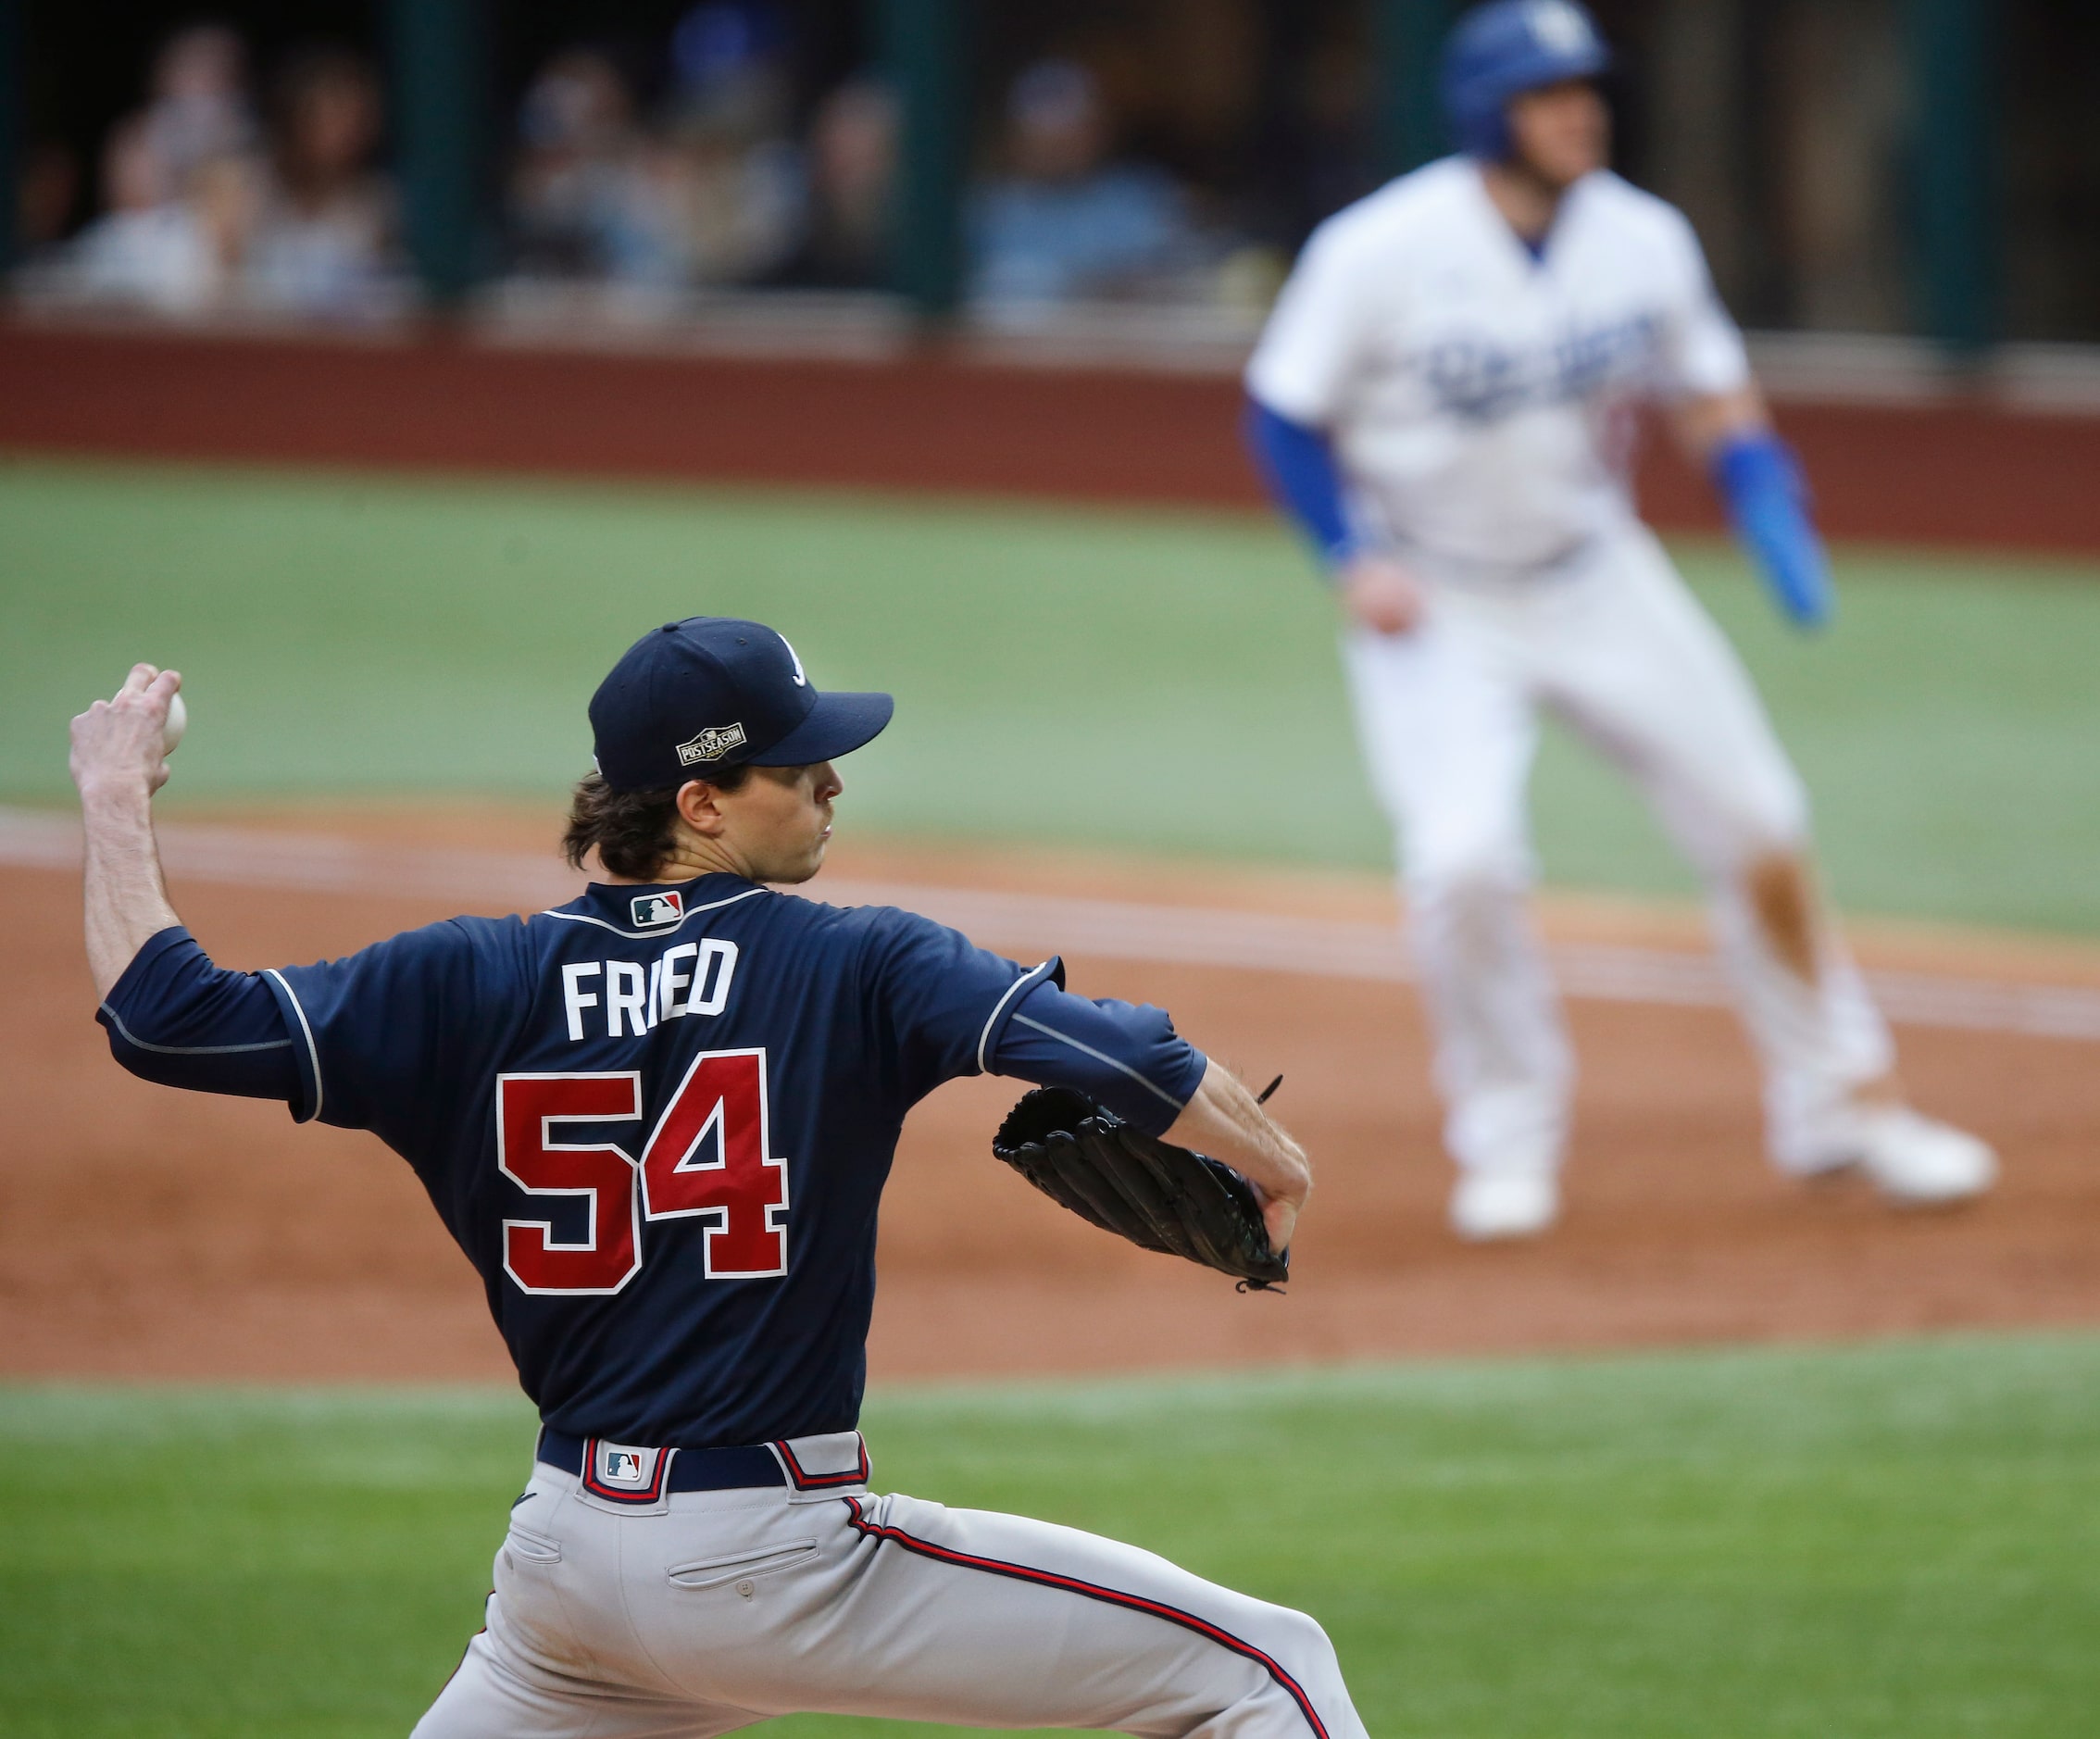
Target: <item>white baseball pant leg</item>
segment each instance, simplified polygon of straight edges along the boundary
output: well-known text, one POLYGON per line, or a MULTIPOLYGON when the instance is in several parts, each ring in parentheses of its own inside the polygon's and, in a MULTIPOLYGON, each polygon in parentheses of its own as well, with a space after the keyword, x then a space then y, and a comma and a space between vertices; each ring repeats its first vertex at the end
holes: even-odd
MULTIPOLYGON (((1478 841, 1528 843, 1522 794, 1535 743, 1534 706, 1546 705, 1632 778, 1706 884, 1715 939, 1765 1074, 1768 1146, 1782 1168, 1812 1162, 1819 1123, 1858 1086, 1891 1069, 1894 1047, 1854 966, 1828 924, 1817 927, 1817 975, 1807 982, 1787 962, 1745 895, 1751 868, 1772 857, 1808 857, 1807 798, 1740 660, 1644 528, 1631 528, 1574 571, 1494 586, 1437 586, 1431 623, 1406 640, 1353 637, 1348 654, 1368 753, 1397 829, 1431 1005, 1439 1027, 1439 1078, 1452 1106, 1450 1147, 1460 1164, 1506 1163, 1499 1152, 1469 1148, 1469 1094, 1492 1106, 1510 1095, 1502 1082, 1481 1083, 1475 1056, 1521 1056, 1545 1022, 1559 1032, 1535 944, 1498 995, 1435 982, 1481 960, 1444 942, 1454 883, 1514 902, 1523 883, 1482 873, 1491 859, 1478 841), (1495 1019, 1511 994, 1528 1006, 1495 1036, 1450 1032, 1451 1017, 1495 1019), (1477 842, 1455 855, 1448 841, 1477 842)), ((1569 1077, 1564 1058, 1548 1068, 1543 1050, 1531 1076, 1540 1096, 1557 1089, 1563 1130, 1569 1077)), ((1508 917, 1475 920, 1498 934, 1530 936, 1508 917)))
POLYGON ((1371 781, 1396 830, 1409 936, 1435 1037, 1434 1073, 1446 1107, 1445 1147, 1469 1171, 1556 1170, 1566 1143, 1572 1081, 1572 1053, 1527 899, 1535 876, 1525 795, 1537 742, 1537 725, 1518 648, 1494 620, 1458 598, 1438 598, 1421 627, 1400 637, 1356 632, 1344 641, 1344 658, 1371 781))
POLYGON ((1211 1584, 1151 1554, 1083 1533, 1022 1518, 943 1507, 902 1496, 756 1490, 680 1494, 657 1513, 613 1513, 582 1492, 575 1476, 537 1465, 497 1561, 486 1627, 415 1733, 420 1739, 701 1739, 787 1712, 847 1713, 982 1726, 1109 1729, 1174 1739, 1358 1739, 1362 1733, 1328 1638, 1310 1618, 1211 1584))
POLYGON ((1678 575, 1654 535, 1641 527, 1616 545, 1571 657, 1559 657, 1539 683, 1544 700, 1636 780, 1669 833, 1705 880, 1715 941, 1764 1073, 1768 1150, 1784 1170, 1813 1162, 1821 1124, 1861 1085, 1889 1072, 1895 1060, 1891 1037, 1833 924, 1820 911, 1813 916, 1814 977, 1804 978, 1757 916, 1747 894, 1748 877, 1760 861, 1785 857, 1808 869, 1813 852, 1807 795, 1737 654, 1678 575))

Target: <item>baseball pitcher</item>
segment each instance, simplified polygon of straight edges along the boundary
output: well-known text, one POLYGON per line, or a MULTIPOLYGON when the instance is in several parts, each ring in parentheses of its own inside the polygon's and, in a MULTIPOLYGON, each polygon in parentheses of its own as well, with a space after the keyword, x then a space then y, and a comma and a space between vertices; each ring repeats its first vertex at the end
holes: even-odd
POLYGON ((1607 170, 1609 115, 1594 83, 1610 61, 1590 16, 1569 0, 1498 0, 1464 15, 1446 44, 1442 94, 1459 153, 1397 180, 1321 224, 1304 250, 1247 369, 1249 434, 1274 493, 1324 556, 1346 618, 1344 661, 1371 779, 1396 829, 1414 944, 1435 1029, 1447 1145, 1459 1170, 1450 1214, 1459 1234, 1482 1240, 1538 1233, 1556 1220, 1571 1092, 1570 1050, 1525 905, 1533 872, 1524 801, 1541 707, 1549 708, 1631 777, 1708 886, 1715 937, 1764 1070, 1768 1152, 1783 1171, 1806 1177, 1858 1167, 1898 1203, 1947 1203, 1987 1189, 1996 1162, 1982 1142, 1909 1109, 1895 1080, 1891 1041, 1819 897, 1805 793, 1737 657, 1636 516, 1628 483, 1630 415, 1641 400, 1659 401, 1706 468, 1780 607, 1805 629, 1830 616, 1831 586, 1794 457, 1772 431, 1736 330, 1715 296, 1695 236, 1681 214, 1607 170))
POLYGON ((167 778, 163 732, 180 678, 141 664, 119 694, 74 720, 72 765, 86 816, 86 945, 113 1054, 132 1073, 171 1085, 283 1100, 296 1119, 372 1131, 408 1161, 474 1268, 544 1427, 495 1566, 484 1628, 416 1732, 428 1739, 714 1734, 796 1710, 990 1725, 1322 1739, 1361 1735, 1329 1639, 1310 1618, 1210 1584, 1148 1553, 1059 1526, 874 1493, 857 1421, 873 1295, 877 1208, 907 1108, 945 1080, 986 1071, 1062 1090, 1006 1145, 1053 1194, 1074 1179, 1095 1222, 1182 1254, 1219 1249, 1255 1282, 1278 1274, 1310 1181, 1304 1156, 1231 1075, 1180 1037, 1161 1010, 1071 995, 1056 958, 1028 970, 901 909, 830 907, 783 892, 819 871, 841 784, 831 763, 887 724, 890 696, 818 692, 782 636, 755 622, 694 617, 645 634, 602 683, 591 707, 598 771, 576 790, 566 847, 605 873, 572 903, 523 919, 459 918, 391 938, 343 960, 250 974, 218 969, 169 906, 151 829, 150 796, 167 778), (1231 1236, 1233 1201, 1256 1218, 1231 1236))

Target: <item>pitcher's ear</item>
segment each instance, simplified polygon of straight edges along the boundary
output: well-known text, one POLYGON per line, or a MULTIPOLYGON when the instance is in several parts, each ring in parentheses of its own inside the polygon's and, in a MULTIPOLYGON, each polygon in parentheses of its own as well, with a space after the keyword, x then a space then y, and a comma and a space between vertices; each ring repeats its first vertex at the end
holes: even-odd
POLYGON ((708 781, 691 780, 679 789, 676 799, 678 813, 686 825, 704 837, 718 837, 725 821, 719 802, 719 789, 708 781))

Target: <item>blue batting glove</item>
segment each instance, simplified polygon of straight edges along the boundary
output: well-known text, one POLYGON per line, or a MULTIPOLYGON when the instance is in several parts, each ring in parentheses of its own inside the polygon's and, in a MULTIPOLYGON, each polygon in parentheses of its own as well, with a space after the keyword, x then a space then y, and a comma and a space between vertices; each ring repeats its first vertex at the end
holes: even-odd
POLYGON ((1813 630, 1827 624, 1834 609, 1834 598, 1825 550, 1809 517, 1806 483, 1794 452, 1770 431, 1735 436, 1716 449, 1709 472, 1717 491, 1724 497, 1735 532, 1785 615, 1798 627, 1813 630))

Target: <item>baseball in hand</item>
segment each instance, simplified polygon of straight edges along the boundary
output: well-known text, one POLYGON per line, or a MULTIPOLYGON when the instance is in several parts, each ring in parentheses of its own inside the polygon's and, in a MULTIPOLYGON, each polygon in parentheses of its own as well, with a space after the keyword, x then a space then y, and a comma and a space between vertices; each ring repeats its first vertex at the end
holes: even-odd
POLYGON ((171 697, 169 708, 163 730, 163 756, 172 754, 183 737, 187 724, 187 711, 182 696, 179 693, 171 697))

